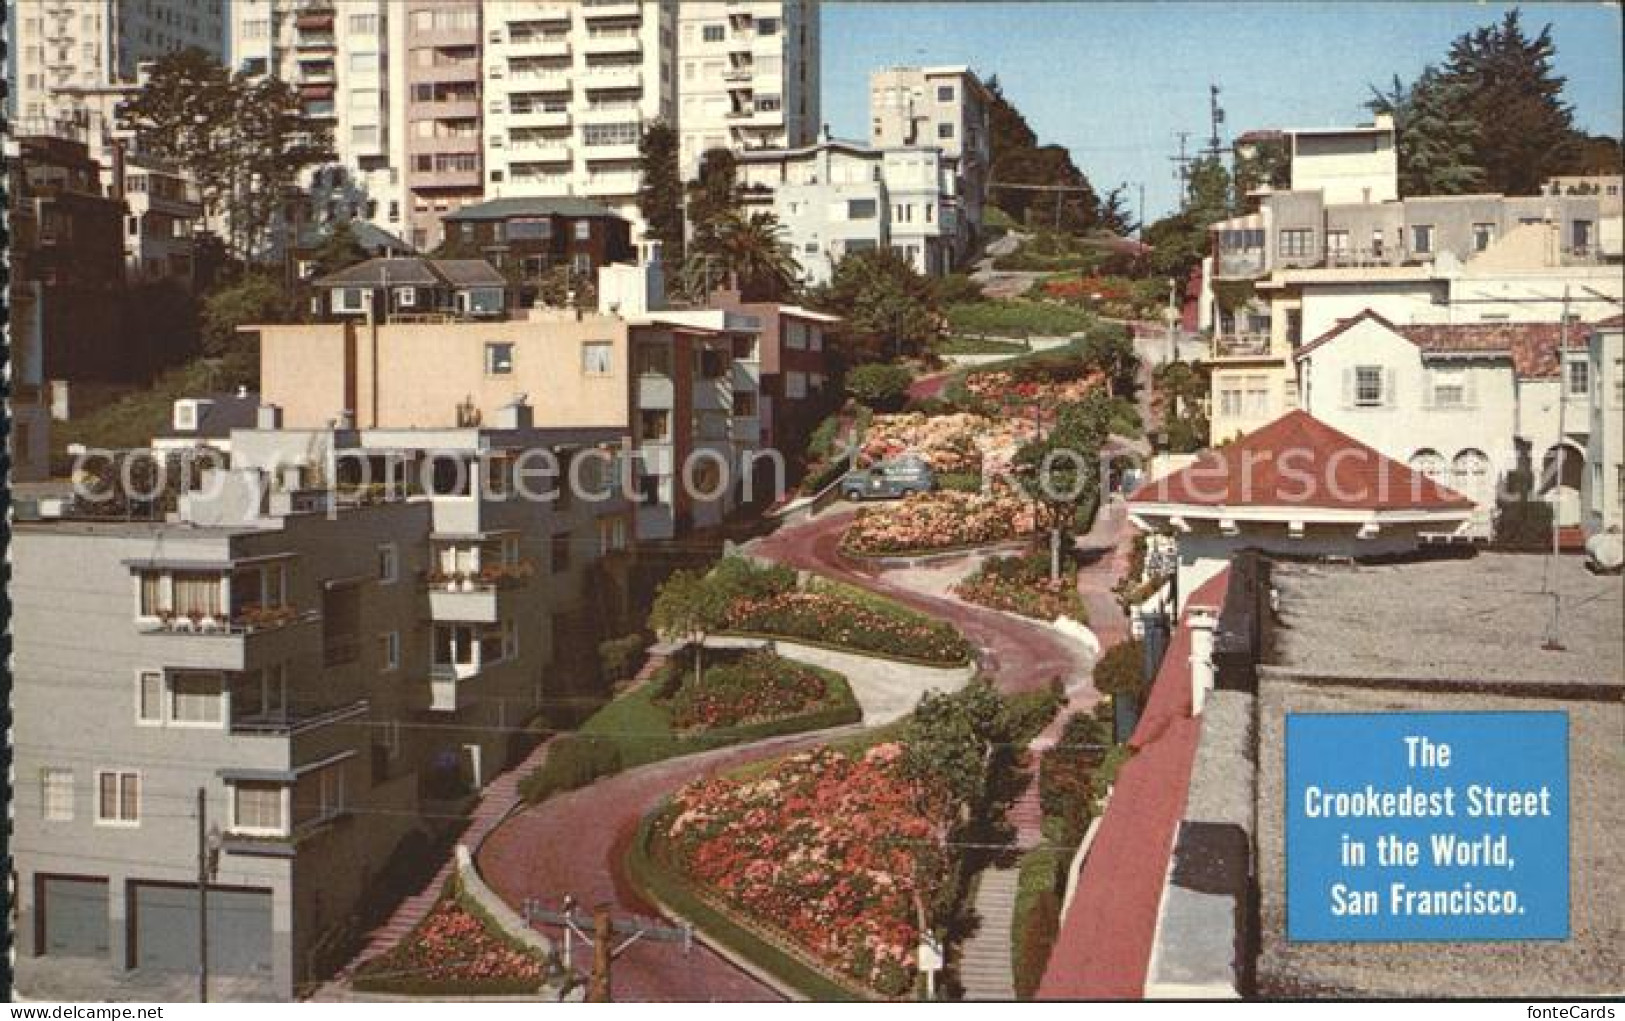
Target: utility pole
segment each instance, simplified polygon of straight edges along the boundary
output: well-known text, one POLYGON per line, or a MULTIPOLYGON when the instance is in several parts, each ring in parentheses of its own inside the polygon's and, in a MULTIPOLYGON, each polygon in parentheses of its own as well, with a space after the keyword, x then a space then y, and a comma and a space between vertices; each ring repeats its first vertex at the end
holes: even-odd
POLYGON ((598 1003, 610 1003, 611 995, 610 972, 613 952, 612 939, 612 924, 609 906, 601 903, 594 909, 594 956, 593 969, 589 986, 588 1001, 598 1003))
POLYGON ((1187 130, 1176 133, 1179 140, 1179 155, 1169 158, 1175 165, 1174 176, 1180 183, 1180 211, 1185 211, 1188 207, 1189 170, 1191 159, 1187 152, 1187 144, 1190 134, 1187 130))
POLYGON ((1209 143, 1206 151, 1209 156, 1216 159, 1220 156, 1222 151, 1221 145, 1220 126, 1225 122, 1225 114, 1219 103, 1220 87, 1215 84, 1210 84, 1210 132, 1209 143))
POLYGON ((210 869, 206 819, 206 790, 199 786, 196 797, 198 871, 199 943, 198 1003, 208 1002, 208 885, 210 869))
POLYGON ((1560 552, 1560 512, 1562 500, 1562 482, 1568 454, 1565 444, 1566 430, 1566 406, 1568 399, 1568 367, 1566 359, 1568 349, 1570 292, 1566 284, 1562 309, 1559 349, 1557 442, 1553 449, 1556 456, 1553 467, 1551 514, 1551 553, 1545 573, 1545 587, 1552 595, 1552 614, 1549 631, 1542 648, 1551 651, 1560 651, 1564 649, 1561 638, 1561 595, 1556 588, 1553 575, 1560 552))

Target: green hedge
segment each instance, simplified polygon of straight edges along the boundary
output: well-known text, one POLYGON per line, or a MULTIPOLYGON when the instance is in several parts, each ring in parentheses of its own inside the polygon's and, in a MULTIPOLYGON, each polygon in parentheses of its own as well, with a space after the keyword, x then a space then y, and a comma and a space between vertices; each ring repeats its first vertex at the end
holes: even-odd
POLYGON ((1144 661, 1143 643, 1137 639, 1128 639, 1110 648, 1096 663, 1093 672, 1093 681, 1097 691, 1115 696, 1123 695, 1137 697, 1143 692, 1145 685, 1143 677, 1144 661))
POLYGON ((642 661, 648 642, 643 634, 630 634, 623 637, 605 640, 598 645, 600 664, 606 680, 612 683, 628 679, 634 676, 642 661))
POLYGON ((1015 992, 1018 999, 1031 1000, 1040 984, 1059 931, 1061 905, 1069 856, 1062 850, 1047 847, 1028 852, 1019 862, 1017 895, 1012 924, 1012 963, 1015 992))
POLYGON ((1091 313, 1064 305, 1020 299, 1005 299, 956 304, 949 307, 946 314, 952 333, 996 337, 1063 336, 1086 330, 1097 322, 1091 313))
POLYGON ((644 818, 624 862, 632 885, 649 898, 663 904, 704 932, 708 938, 816 1002, 855 1002, 867 999, 862 993, 847 986, 806 961, 766 941, 706 901, 667 863, 659 834, 668 820, 669 806, 663 806, 644 818))

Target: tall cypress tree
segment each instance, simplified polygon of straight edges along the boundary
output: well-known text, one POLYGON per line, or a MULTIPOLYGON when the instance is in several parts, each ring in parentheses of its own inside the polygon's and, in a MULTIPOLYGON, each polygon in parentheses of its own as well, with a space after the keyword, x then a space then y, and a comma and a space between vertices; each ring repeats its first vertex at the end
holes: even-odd
POLYGON ((681 266, 684 256, 683 190, 679 166, 679 139, 676 131, 664 121, 654 121, 640 139, 641 183, 639 193, 639 208, 646 225, 647 237, 662 243, 664 261, 669 265, 681 266))

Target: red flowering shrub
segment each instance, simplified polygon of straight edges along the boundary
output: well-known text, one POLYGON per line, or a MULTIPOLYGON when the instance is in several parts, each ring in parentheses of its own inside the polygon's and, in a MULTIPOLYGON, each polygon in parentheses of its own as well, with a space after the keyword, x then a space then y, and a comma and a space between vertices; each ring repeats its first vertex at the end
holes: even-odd
POLYGON ((355 985, 362 989, 430 994, 494 994, 532 992, 540 988, 546 978, 546 962, 532 950, 510 939, 465 907, 453 885, 425 919, 392 950, 368 963, 357 975, 355 985))
POLYGON ((857 556, 872 556, 913 553, 1000 542, 1033 532, 1037 524, 1032 502, 1018 497, 1008 487, 1000 486, 985 494, 943 491, 910 495, 897 503, 860 510, 842 538, 842 549, 857 556))
POLYGON ((931 620, 900 607, 893 607, 852 595, 833 587, 787 592, 761 598, 745 598, 733 604, 726 615, 725 630, 795 639, 935 663, 956 664, 967 660, 971 649, 955 628, 944 622, 931 620))
POLYGON ((807 711, 825 700, 828 690, 825 678, 818 670, 763 651, 754 651, 729 662, 708 666, 698 682, 690 674, 668 702, 673 727, 680 731, 725 727, 794 715, 807 711))
POLYGON ((1050 622, 1063 615, 1081 622, 1086 620, 1085 606, 1077 590, 1076 570, 1066 566, 1057 582, 1050 580, 1048 558, 1042 554, 1018 557, 999 557, 986 560, 977 571, 954 587, 954 593, 968 602, 1050 622))
POLYGON ((923 785, 906 778, 900 768, 902 746, 885 743, 856 758, 826 748, 784 759, 763 776, 746 780, 716 778, 697 781, 682 789, 656 827, 668 860, 701 889, 754 924, 779 934, 831 969, 888 997, 902 996, 913 986, 919 935, 916 902, 931 903, 949 867, 940 836, 946 822, 921 807, 939 803, 923 785))

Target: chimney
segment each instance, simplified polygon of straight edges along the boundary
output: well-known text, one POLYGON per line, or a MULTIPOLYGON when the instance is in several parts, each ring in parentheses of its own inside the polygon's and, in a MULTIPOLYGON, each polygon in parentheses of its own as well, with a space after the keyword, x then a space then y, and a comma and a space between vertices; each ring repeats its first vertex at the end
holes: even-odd
POLYGON ((1206 607, 1190 607, 1187 616, 1187 626, 1190 632, 1191 712, 1193 717, 1201 715, 1205 706, 1206 695, 1215 686, 1215 672, 1213 660, 1214 634, 1217 623, 1217 611, 1206 607))
POLYGON ((516 395, 512 401, 500 408, 494 416, 491 424, 493 428, 522 430, 533 428, 533 410, 528 403, 528 395, 522 393, 516 395))
POLYGON ((280 429, 282 425, 282 410, 279 406, 272 404, 261 404, 256 411, 256 428, 263 430, 273 430, 280 429))

